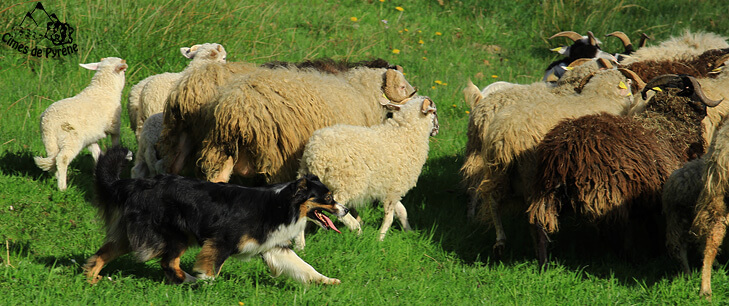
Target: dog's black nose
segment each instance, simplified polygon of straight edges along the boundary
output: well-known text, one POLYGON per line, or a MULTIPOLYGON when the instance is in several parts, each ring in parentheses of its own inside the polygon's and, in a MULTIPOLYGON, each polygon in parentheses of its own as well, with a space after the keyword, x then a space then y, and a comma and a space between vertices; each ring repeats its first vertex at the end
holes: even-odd
POLYGON ((344 210, 344 215, 348 214, 349 213, 349 209, 345 207, 344 210))

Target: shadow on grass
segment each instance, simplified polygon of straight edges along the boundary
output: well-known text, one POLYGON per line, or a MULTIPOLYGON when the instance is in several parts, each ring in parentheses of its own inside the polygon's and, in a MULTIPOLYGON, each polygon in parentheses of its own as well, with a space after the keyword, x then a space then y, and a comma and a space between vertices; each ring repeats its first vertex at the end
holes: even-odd
MULTIPOLYGON (((495 241, 495 232, 487 226, 468 221, 466 214, 468 197, 460 184, 459 170, 464 158, 462 154, 455 156, 447 156, 429 160, 415 188, 406 195, 403 202, 407 209, 410 222, 415 229, 425 230, 433 228, 433 240, 438 243, 447 251, 453 252, 469 265, 478 262, 493 264, 517 265, 527 260, 537 264, 528 222, 525 215, 515 216, 502 216, 507 239, 505 252, 500 261, 493 257, 492 246, 495 241)), ((597 228, 591 226, 579 218, 571 218, 562 215, 560 232, 550 236, 551 241, 549 251, 551 263, 561 265, 573 272, 607 278, 612 277, 627 285, 641 284, 650 286, 666 278, 678 276, 678 264, 667 256, 661 254, 635 258, 628 260, 616 250, 622 241, 611 241, 601 236, 597 228)), ((660 252, 665 253, 661 245, 660 252)))

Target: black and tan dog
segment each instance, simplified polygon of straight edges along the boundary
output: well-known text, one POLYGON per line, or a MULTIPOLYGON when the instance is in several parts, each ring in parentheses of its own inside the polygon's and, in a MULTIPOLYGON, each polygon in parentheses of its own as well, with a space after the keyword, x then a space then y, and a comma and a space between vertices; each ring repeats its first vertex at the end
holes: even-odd
POLYGON ((326 211, 341 217, 347 213, 347 209, 334 201, 330 191, 314 176, 308 176, 292 182, 252 188, 230 184, 214 183, 172 175, 159 175, 151 179, 119 179, 122 167, 131 159, 131 151, 119 147, 111 149, 99 159, 96 170, 96 185, 98 198, 95 203, 106 224, 106 242, 85 264, 84 271, 92 284, 100 279, 99 273, 105 264, 122 255, 131 252, 142 262, 159 257, 166 277, 172 283, 180 283, 215 277, 226 259, 231 255, 241 259, 247 259, 260 254, 275 276, 285 274, 302 283, 314 283, 339 284, 339 280, 322 275, 296 255, 289 247, 291 239, 304 230, 307 217, 324 228, 337 230, 322 211, 326 211), (197 278, 188 274, 180 268, 180 258, 188 247, 196 244, 202 246, 194 267, 197 278))

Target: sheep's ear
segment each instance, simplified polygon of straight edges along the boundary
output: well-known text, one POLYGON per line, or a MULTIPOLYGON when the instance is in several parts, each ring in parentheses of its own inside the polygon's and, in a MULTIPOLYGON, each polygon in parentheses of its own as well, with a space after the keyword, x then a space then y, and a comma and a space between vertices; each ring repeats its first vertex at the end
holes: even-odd
POLYGON ((208 55, 210 59, 216 59, 214 58, 218 57, 219 51, 213 50, 211 50, 209 55, 208 55))
POLYGON ((411 97, 416 91, 407 81, 402 73, 396 70, 392 69, 388 69, 385 73, 385 83, 383 87, 384 93, 387 99, 396 102, 401 102, 407 98, 411 97))
POLYGON ((469 79, 467 87, 463 89, 464 99, 470 106, 472 110, 476 104, 483 98, 481 92, 477 86, 473 84, 471 80, 470 81, 469 79))
POLYGON ((217 45, 217 49, 219 52, 223 52, 224 50, 223 46, 219 44, 217 45))
POLYGON ((429 98, 425 98, 421 106, 421 110, 423 114, 434 113, 436 112, 436 110, 434 102, 429 98))
POLYGON ((79 65, 84 68, 90 70, 98 70, 100 62, 95 62, 97 63, 79 64, 79 65))
POLYGON ((192 56, 190 52, 190 48, 186 47, 182 47, 184 48, 180 48, 180 51, 182 55, 191 60, 192 56))
POLYGON ((401 105, 400 104, 388 103, 384 105, 388 110, 395 111, 399 111, 401 109, 401 105))
POLYGON ((403 67, 399 65, 395 65, 395 69, 400 72, 403 73, 404 71, 403 67))

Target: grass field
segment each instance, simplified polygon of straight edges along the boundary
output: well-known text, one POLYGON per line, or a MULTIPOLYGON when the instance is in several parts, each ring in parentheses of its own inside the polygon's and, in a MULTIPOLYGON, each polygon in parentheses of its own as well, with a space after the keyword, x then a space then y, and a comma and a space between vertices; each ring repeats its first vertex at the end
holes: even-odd
MULTIPOLYGON (((636 39, 642 31, 654 37, 650 45, 688 29, 729 35, 729 1, 617 1, 599 0, 525 1, 521 0, 463 1, 438 0, 428 1, 355 0, 327 1, 164 1, 44 0, 45 11, 74 26, 78 52, 49 58, 24 54, 0 41, 0 259, 0 304, 213 304, 217 305, 304 304, 519 304, 705 304, 698 294, 700 274, 678 275, 678 266, 665 256, 635 265, 618 259, 606 248, 583 242, 590 240, 567 233, 554 236, 553 263, 546 272, 538 272, 525 219, 517 217, 505 220, 510 242, 502 261, 494 260, 491 251, 495 234, 485 226, 466 222, 466 196, 459 184, 469 110, 460 92, 469 79, 481 87, 498 80, 527 83, 539 80, 546 65, 558 57, 549 48, 569 43, 564 39, 547 40, 554 32, 573 30, 582 33, 591 30, 604 41, 603 50, 623 51, 618 40, 601 37, 617 29, 636 39), (396 224, 382 243, 376 240, 383 209, 374 206, 362 211, 364 232, 360 237, 346 230, 341 234, 317 231, 307 236, 307 249, 298 254, 323 274, 343 280, 340 286, 304 286, 285 278, 271 278, 263 261, 229 261, 214 282, 178 286, 166 285, 158 262, 139 263, 126 255, 102 270, 107 279, 93 286, 86 283, 80 265, 103 243, 103 227, 89 203, 93 198, 92 178, 93 162, 86 150, 74 160, 69 170, 69 191, 58 192, 54 176, 37 169, 31 157, 45 154, 39 131, 39 115, 53 102, 76 94, 87 85, 93 73, 77 66, 111 56, 125 58, 129 64, 123 106, 130 86, 152 74, 181 70, 187 65, 178 48, 204 42, 223 43, 230 61, 261 63, 273 60, 296 61, 326 57, 355 60, 379 57, 404 67, 408 80, 437 103, 442 132, 432 139, 430 156, 417 186, 404 199, 414 231, 402 232, 396 224)), ((0 3, 0 35, 10 32, 36 3, 11 0, 0 3)), ((720 266, 713 276, 714 302, 726 301, 729 295, 726 265, 720 266)), ((122 143, 135 150, 136 145, 126 112, 122 114, 122 143)), ((184 255, 182 267, 190 272, 196 250, 184 255)))

